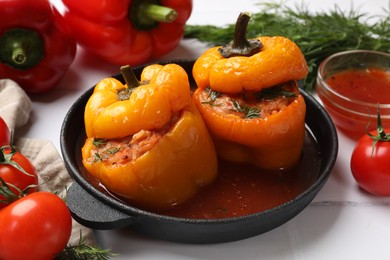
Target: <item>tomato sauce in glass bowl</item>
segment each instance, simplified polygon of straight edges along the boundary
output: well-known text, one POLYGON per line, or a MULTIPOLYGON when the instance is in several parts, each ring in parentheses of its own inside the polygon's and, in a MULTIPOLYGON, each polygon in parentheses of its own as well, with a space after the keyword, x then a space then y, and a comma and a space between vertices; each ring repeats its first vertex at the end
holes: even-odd
POLYGON ((383 128, 390 127, 390 54, 381 52, 364 50, 339 52, 324 60, 319 66, 317 78, 317 91, 318 95, 337 128, 352 139, 358 139, 368 131, 376 129, 376 116, 379 107, 381 115, 383 128))

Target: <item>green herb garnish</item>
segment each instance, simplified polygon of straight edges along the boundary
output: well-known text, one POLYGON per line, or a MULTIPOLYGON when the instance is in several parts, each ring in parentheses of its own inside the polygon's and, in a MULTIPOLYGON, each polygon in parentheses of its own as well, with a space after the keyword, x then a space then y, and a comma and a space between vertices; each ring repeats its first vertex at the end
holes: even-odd
POLYGON ((94 155, 94 159, 92 163, 96 163, 97 162, 102 161, 102 159, 99 153, 97 151, 94 155))
POLYGON ((260 109, 256 107, 252 106, 248 106, 246 103, 244 106, 239 103, 239 101, 235 100, 237 101, 233 101, 233 105, 234 109, 233 111, 242 113, 244 114, 244 118, 248 119, 255 118, 259 118, 260 116, 260 109))
POLYGON ((120 149, 120 147, 111 147, 107 149, 102 153, 109 154, 113 154, 117 153, 120 149))
MULTIPOLYGON (((329 13, 321 12, 313 13, 308 11, 308 7, 303 4, 293 9, 286 6, 281 3, 267 3, 259 4, 259 11, 252 11, 251 18, 247 30, 247 38, 253 38, 260 35, 267 36, 284 36, 295 42, 301 49, 307 61, 309 68, 309 73, 302 86, 306 90, 310 90, 314 89, 316 76, 318 67, 322 60, 331 55, 337 52, 356 49, 366 49, 386 52, 390 52, 390 3, 385 16, 376 16, 374 21, 369 19, 373 18, 354 10, 345 12, 336 6, 329 13)), ((185 32, 185 38, 196 38, 211 45, 224 45, 232 39, 234 32, 234 23, 224 27, 220 27, 209 25, 186 25, 185 32)))
POLYGON ((80 230, 80 236, 78 244, 74 245, 67 245, 55 258, 55 260, 60 260, 64 259, 69 260, 106 260, 110 259, 111 256, 115 256, 118 254, 114 254, 110 251, 112 250, 102 249, 100 248, 95 246, 87 245, 82 235, 82 233, 80 230))
POLYGON ((97 151, 94 155, 94 158, 93 163, 100 161, 104 161, 103 160, 108 158, 107 154, 108 155, 112 155, 116 153, 120 150, 120 147, 115 147, 113 146, 101 152, 100 155, 97 151))
POLYGON ((297 97, 297 94, 294 92, 285 90, 282 85, 281 85, 273 87, 264 89, 256 94, 256 98, 259 100, 262 99, 271 100, 282 96, 288 98, 292 98, 297 97))
POLYGON ((94 138, 93 143, 94 146, 98 148, 100 148, 104 147, 107 143, 107 139, 98 138, 94 138))
POLYGON ((209 87, 208 87, 204 90, 207 91, 208 91, 207 101, 203 101, 202 104, 207 104, 215 106, 219 105, 214 102, 222 95, 222 94, 213 90, 209 87))

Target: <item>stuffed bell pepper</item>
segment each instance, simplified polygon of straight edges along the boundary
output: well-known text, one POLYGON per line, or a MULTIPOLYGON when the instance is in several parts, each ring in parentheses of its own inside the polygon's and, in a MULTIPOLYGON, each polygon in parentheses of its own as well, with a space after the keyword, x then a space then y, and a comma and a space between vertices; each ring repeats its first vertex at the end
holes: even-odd
POLYGON ((95 86, 94 91, 86 105, 84 117, 87 139, 82 149, 83 164, 89 173, 96 178, 109 190, 138 206, 156 209, 167 208, 182 203, 194 195, 199 188, 212 182, 217 174, 217 158, 213 143, 206 127, 198 111, 191 101, 190 88, 187 74, 180 66, 173 64, 163 65, 150 65, 143 69, 140 82, 128 67, 123 67, 122 74, 126 81, 125 85, 113 78, 105 78, 95 86))
POLYGON ((308 74, 308 68, 304 57, 299 48, 289 39, 282 37, 260 37, 250 40, 246 39, 246 29, 250 16, 244 13, 239 16, 236 26, 234 40, 229 44, 212 48, 201 55, 194 64, 193 75, 198 87, 193 96, 193 100, 200 112, 212 136, 219 158, 229 161, 253 164, 261 168, 273 170, 292 167, 300 158, 304 142, 306 105, 298 87, 298 80, 302 79, 308 74))

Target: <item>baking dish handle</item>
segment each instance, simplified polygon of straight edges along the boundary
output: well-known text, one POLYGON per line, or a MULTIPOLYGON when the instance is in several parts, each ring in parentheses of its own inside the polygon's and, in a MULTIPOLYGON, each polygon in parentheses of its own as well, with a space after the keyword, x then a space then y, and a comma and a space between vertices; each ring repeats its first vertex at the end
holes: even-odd
POLYGON ((105 204, 91 195, 78 184, 75 182, 73 182, 67 191, 66 201, 69 208, 71 212, 73 218, 78 222, 84 226, 94 229, 103 230, 108 230, 127 227, 132 223, 132 217, 105 204))

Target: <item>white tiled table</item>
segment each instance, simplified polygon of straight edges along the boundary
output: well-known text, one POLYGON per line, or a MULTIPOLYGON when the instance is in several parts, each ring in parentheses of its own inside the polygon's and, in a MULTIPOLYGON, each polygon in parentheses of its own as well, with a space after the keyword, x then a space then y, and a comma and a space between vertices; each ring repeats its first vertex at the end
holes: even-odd
MULTIPOLYGON (((339 155, 331 177, 311 204, 296 217, 287 223, 267 233, 251 238, 235 242, 210 245, 196 245, 180 244, 152 239, 134 233, 129 230, 96 231, 96 237, 103 247, 111 249, 121 255, 115 259, 390 259, 390 198, 380 198, 371 196, 358 189, 349 169, 349 161, 354 143, 339 132, 339 155)), ((63 118, 74 101, 84 92, 105 76, 118 73, 118 67, 105 64, 97 65, 100 62, 86 54, 79 48, 76 60, 58 88, 50 93, 33 97, 33 112, 28 125, 18 131, 17 135, 31 138, 50 139, 60 151, 59 134, 63 118)), ((255 11, 258 1, 250 0, 194 0, 193 12, 188 24, 206 24, 223 25, 227 23, 234 23, 239 11, 255 11)), ((323 1, 307 1, 309 9, 313 11, 333 9, 336 2, 343 10, 347 10, 352 6, 365 13, 374 14, 384 14, 382 8, 390 6, 387 0, 362 1, 364 0, 342 1, 331 0, 323 1)), ((207 47, 195 40, 183 40, 180 46, 162 59, 197 58, 207 47)), ((61 0, 51 0, 60 11, 64 10, 61 0)), ((301 1, 291 0, 286 3, 291 6, 301 1)))

